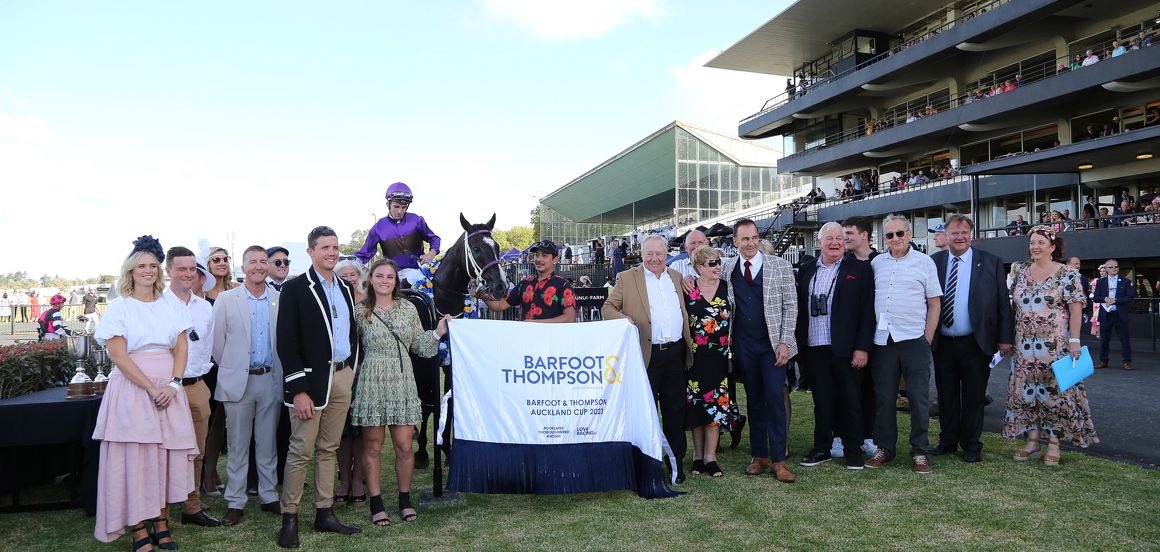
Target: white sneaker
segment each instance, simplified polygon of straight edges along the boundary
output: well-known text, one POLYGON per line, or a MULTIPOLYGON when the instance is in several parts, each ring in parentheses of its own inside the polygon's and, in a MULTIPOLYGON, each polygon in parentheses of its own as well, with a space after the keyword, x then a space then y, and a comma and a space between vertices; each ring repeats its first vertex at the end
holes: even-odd
POLYGON ((862 449, 864 453, 868 458, 874 455, 878 452, 878 448, 872 439, 865 439, 862 445, 862 449))
POLYGON ((830 453, 833 458, 844 458, 844 449, 841 437, 835 437, 832 442, 832 445, 830 453))

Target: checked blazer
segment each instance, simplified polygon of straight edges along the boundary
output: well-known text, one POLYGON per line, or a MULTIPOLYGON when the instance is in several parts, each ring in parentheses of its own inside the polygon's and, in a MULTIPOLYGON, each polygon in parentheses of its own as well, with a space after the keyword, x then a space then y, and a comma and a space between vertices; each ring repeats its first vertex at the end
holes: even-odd
MULTIPOLYGON (((791 358, 798 354, 798 346, 795 331, 797 319, 797 290, 792 268, 789 262, 779 256, 763 255, 763 262, 761 271, 764 311, 770 342, 774 349, 780 344, 786 344, 791 358)), ((736 304, 734 288, 741 283, 732 281, 733 271, 740 259, 740 256, 722 258, 722 279, 728 280, 728 299, 731 304, 736 304)))

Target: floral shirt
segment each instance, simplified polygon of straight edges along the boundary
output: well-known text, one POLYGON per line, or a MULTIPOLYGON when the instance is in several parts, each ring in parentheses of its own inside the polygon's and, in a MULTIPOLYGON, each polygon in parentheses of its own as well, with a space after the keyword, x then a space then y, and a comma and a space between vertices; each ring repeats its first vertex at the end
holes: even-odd
POLYGON ((687 294, 687 307, 692 338, 692 350, 695 354, 702 347, 709 351, 713 351, 725 356, 729 347, 729 328, 731 313, 727 300, 727 291, 725 282, 721 282, 714 297, 708 298, 702 295, 699 288, 693 289, 691 293, 687 294))
POLYGON ((529 276, 520 281, 509 293, 507 297, 508 304, 514 306, 521 306, 523 319, 528 320, 550 319, 562 315, 566 309, 575 307, 575 297, 569 281, 554 273, 548 279, 538 280, 536 276, 529 276))

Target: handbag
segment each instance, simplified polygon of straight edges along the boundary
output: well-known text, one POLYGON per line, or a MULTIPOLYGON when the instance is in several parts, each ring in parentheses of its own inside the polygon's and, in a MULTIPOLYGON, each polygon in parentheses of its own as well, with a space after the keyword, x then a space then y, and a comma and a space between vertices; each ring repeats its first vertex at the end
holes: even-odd
POLYGON ((1094 373, 1094 365, 1087 346, 1082 346, 1079 359, 1073 359, 1069 354, 1051 364, 1052 370, 1056 379, 1061 394, 1094 373))

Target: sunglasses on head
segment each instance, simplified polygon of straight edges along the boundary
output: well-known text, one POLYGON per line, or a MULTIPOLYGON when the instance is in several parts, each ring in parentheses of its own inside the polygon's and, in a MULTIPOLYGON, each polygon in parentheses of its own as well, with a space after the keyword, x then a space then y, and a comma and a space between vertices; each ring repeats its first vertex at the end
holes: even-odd
POLYGON ((704 266, 709 267, 716 267, 720 265, 721 261, 718 259, 712 259, 714 260, 709 260, 704 263, 703 262, 704 266))
POLYGON ((287 266, 287 268, 290 264, 290 260, 288 259, 282 260, 284 259, 278 259, 271 262, 276 266, 278 267, 287 266))
POLYGON ((904 237, 905 231, 899 231, 897 232, 888 232, 884 233, 884 239, 889 240, 893 239, 896 237, 900 238, 900 239, 904 237))
POLYGON ((209 259, 210 264, 211 263, 225 263, 229 261, 230 257, 229 256, 226 256, 222 257, 213 257, 209 259))

